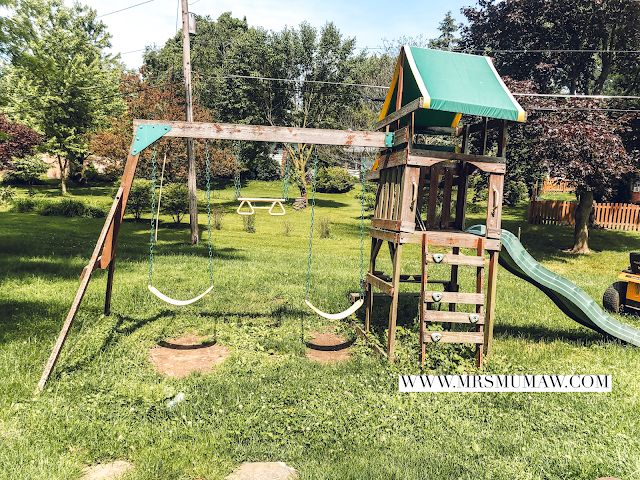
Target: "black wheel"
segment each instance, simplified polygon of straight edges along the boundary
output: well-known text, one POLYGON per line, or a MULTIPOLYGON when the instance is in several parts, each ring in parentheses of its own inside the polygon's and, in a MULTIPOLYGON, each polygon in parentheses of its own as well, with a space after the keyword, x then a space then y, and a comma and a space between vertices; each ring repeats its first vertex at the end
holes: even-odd
POLYGON ((624 302, 626 297, 627 283, 618 281, 609 286, 606 290, 603 296, 603 305, 606 310, 618 313, 624 312, 624 302))

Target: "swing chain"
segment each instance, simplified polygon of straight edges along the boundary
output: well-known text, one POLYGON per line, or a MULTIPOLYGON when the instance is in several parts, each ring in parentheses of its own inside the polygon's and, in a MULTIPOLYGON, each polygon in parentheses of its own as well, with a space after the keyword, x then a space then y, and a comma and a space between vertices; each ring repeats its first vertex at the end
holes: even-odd
POLYGON ((290 164, 289 160, 288 155, 284 149, 283 152, 285 165, 284 165, 283 188, 283 198, 288 201, 289 189, 290 168, 290 164))
POLYGON ((366 169, 363 158, 361 158, 360 163, 361 198, 360 232, 360 294, 361 298, 364 298, 365 292, 365 260, 364 256, 365 230, 365 204, 366 182, 366 169))
POLYGON ((235 198, 236 200, 241 197, 241 176, 240 172, 241 168, 240 159, 240 146, 239 142, 233 142, 233 154, 235 158, 235 167, 234 180, 235 198))
POLYGON ((211 181, 211 165, 209 147, 209 141, 207 140, 205 143, 206 190, 207 214, 208 248, 209 262, 208 268, 209 272, 210 285, 213 285, 213 252, 212 231, 211 220, 212 216, 211 181))
POLYGON ((152 283, 154 264, 155 231, 154 229, 155 225, 156 197, 156 188, 157 166, 157 147, 154 147, 151 156, 151 163, 152 167, 151 174, 151 214, 150 227, 149 250, 149 260, 148 283, 150 286, 152 283))
POLYGON ((314 153, 314 158, 312 170, 311 185, 311 209, 310 226, 309 243, 307 263, 307 271, 306 286, 305 299, 309 300, 310 296, 311 282, 311 272, 313 252, 314 220, 315 222, 315 211, 316 179, 318 171, 318 157, 316 153, 314 153))

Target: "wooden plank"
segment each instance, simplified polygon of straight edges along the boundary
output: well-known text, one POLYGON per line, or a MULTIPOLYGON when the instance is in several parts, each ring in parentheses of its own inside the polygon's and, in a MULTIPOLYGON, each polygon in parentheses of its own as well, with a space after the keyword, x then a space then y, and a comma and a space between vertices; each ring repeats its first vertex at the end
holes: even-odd
POLYGON ((440 221, 439 223, 441 228, 445 229, 450 227, 451 215, 451 202, 452 192, 453 178, 453 174, 449 168, 444 171, 444 185, 443 190, 441 210, 440 221))
POLYGON ((380 170, 397 167, 398 166, 406 165, 407 161, 408 153, 408 149, 404 148, 399 150, 393 151, 388 151, 385 153, 381 154, 377 157, 378 165, 378 170, 380 170))
POLYGON ((403 106, 399 109, 390 114, 383 119, 378 122, 373 126, 373 130, 379 130, 409 114, 421 108, 424 106, 424 101, 423 97, 418 97, 418 98, 410 102, 403 106))
POLYGON ((417 157, 438 159, 445 160, 451 160, 468 162, 491 163, 503 164, 507 162, 505 157, 499 157, 484 155, 479 155, 456 152, 447 152, 431 150, 412 150, 410 157, 417 157))
MULTIPOLYGON (((456 312, 432 310, 424 310, 425 321, 433 323, 455 323, 476 325, 470 321, 469 317, 470 313, 466 312, 456 312)), ((484 324, 484 315, 480 314, 477 324, 484 324)))
POLYGON ((394 132, 393 147, 397 147, 409 143, 410 137, 410 130, 408 126, 406 126, 399 129, 394 132))
POLYGON ((400 243, 400 234, 395 232, 384 230, 386 229, 379 229, 374 227, 370 229, 370 236, 374 238, 386 241, 391 241, 395 243, 400 243))
POLYGON ((427 332, 426 339, 426 343, 460 343, 483 344, 483 335, 479 332, 458 332, 444 331, 442 332, 427 332), (439 340, 436 342, 434 334, 439 335, 439 340))
POLYGON ((495 308, 497 288, 497 277, 499 252, 490 252, 487 293, 486 314, 486 325, 484 333, 484 349, 485 355, 489 355, 491 351, 493 342, 493 332, 495 316, 495 308))
POLYGON ((500 174, 490 174, 489 179, 488 190, 487 221, 486 219, 487 237, 498 239, 501 237, 501 218, 503 198, 504 179, 504 175, 500 174))
POLYGON ((439 303, 454 303, 476 305, 484 304, 484 295, 479 293, 457 292, 443 292, 425 291, 425 302, 432 303, 437 303, 433 295, 434 293, 440 296, 439 303))
POLYGON ((422 237, 425 233, 429 235, 428 239, 429 245, 446 247, 477 248, 478 241, 485 240, 485 249, 491 251, 497 251, 501 249, 501 244, 499 239, 488 239, 474 235, 456 231, 444 231, 430 230, 426 232, 419 231, 413 232, 401 232, 400 243, 421 244, 422 237))
POLYGON ((441 264, 450 265, 484 267, 485 260, 483 256, 468 255, 460 254, 445 254, 440 262, 436 262, 433 258, 433 254, 426 255, 426 261, 429 263, 437 263, 441 264))
POLYGON ((371 285, 377 288, 391 297, 394 293, 393 285, 379 277, 371 273, 367 273, 366 278, 366 282, 371 285))
POLYGON ((420 314, 419 336, 421 347, 421 366, 424 367, 426 360, 426 351, 424 342, 426 335, 426 323, 425 311, 427 306, 425 298, 425 294, 428 278, 427 260, 428 252, 428 244, 426 235, 422 236, 421 252, 422 256, 421 269, 420 302, 419 316, 420 314))
POLYGON ((117 192, 114 201, 108 214, 89 261, 86 268, 86 272, 82 279, 64 323, 49 357, 37 386, 38 390, 42 391, 59 357, 60 352, 66 340, 70 328, 79 308, 98 260, 101 251, 115 218, 116 214, 124 210, 123 201, 123 187, 121 186, 117 192))
POLYGON ((141 125, 168 125, 172 128, 164 137, 171 137, 208 139, 221 139, 243 141, 254 141, 278 143, 311 144, 322 145, 351 146, 386 148, 386 132, 320 129, 293 127, 215 123, 144 120, 133 120, 134 129, 141 125))
POLYGON ((397 244, 395 250, 393 265, 392 283, 393 293, 389 313, 388 333, 387 346, 387 353, 389 361, 393 362, 395 359, 395 352, 396 330, 398 309, 399 289, 403 244, 397 244))
POLYGON ((377 228, 388 230, 399 231, 402 227, 402 223, 404 223, 399 220, 395 220, 377 219, 374 218, 371 223, 372 227, 377 228))

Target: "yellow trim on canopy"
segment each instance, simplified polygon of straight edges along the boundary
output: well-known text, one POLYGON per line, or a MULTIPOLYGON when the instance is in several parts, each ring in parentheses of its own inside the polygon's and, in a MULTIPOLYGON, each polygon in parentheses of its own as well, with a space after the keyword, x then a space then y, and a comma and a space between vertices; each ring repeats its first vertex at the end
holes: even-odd
POLYGON ((451 124, 451 128, 457 128, 458 125, 461 120, 462 116, 462 113, 457 113, 454 118, 451 124))
POLYGON ((397 61, 395 66, 391 84, 389 88, 381 111, 379 115, 378 120, 379 121, 383 120, 387 115, 391 102, 393 95, 394 90, 398 81, 399 75, 400 63, 402 56, 400 55, 397 61))

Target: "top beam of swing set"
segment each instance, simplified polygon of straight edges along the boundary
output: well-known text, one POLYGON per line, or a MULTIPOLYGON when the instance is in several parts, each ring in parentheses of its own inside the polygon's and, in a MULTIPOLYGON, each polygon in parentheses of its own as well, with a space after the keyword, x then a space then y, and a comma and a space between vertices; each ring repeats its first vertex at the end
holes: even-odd
POLYGON ((370 147, 385 148, 390 147, 393 140, 393 134, 388 134, 384 132, 323 129, 254 125, 173 121, 133 120, 134 133, 139 126, 150 125, 170 126, 170 130, 163 136, 168 137, 246 141, 256 141, 278 143, 311 144, 324 145, 370 147))

